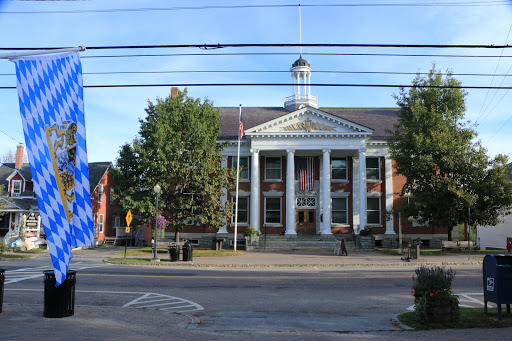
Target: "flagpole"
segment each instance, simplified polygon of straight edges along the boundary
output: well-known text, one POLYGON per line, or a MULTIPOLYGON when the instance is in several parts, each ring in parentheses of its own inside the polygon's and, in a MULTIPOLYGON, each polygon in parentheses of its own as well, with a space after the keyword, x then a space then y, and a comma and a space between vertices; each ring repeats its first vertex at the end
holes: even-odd
POLYGON ((68 48, 59 49, 43 50, 32 50, 28 51, 26 50, 22 52, 11 52, 13 53, 0 54, 0 59, 16 59, 17 57, 28 56, 48 54, 62 53, 67 52, 82 52, 86 50, 86 46, 78 46, 80 47, 68 48))
MULTIPOLYGON (((238 200, 239 194, 238 196, 239 184, 239 165, 240 155, 241 133, 240 128, 239 126, 238 137, 238 146, 237 157, 237 161, 236 180, 237 178, 236 184, 235 205, 235 216, 234 237, 234 251, 236 251, 237 240, 237 236, 238 206, 238 200)), ((240 118, 242 105, 240 103, 239 116, 240 118)), ((240 121, 239 124, 240 126, 240 121)))

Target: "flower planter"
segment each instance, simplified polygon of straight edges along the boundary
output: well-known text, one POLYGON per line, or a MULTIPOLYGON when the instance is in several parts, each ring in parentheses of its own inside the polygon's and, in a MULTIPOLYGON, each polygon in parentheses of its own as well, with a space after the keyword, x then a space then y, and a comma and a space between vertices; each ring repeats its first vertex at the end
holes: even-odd
POLYGON ((449 301, 445 301, 441 302, 431 302, 430 305, 430 310, 431 322, 436 323, 447 323, 451 321, 452 319, 452 309, 451 302, 449 301))
POLYGON ((360 250, 367 251, 374 251, 375 249, 375 238, 372 236, 362 236, 360 235, 358 239, 359 239, 358 244, 360 250))
POLYGON ((259 247, 259 236, 245 236, 246 246, 246 251, 257 251, 259 247))

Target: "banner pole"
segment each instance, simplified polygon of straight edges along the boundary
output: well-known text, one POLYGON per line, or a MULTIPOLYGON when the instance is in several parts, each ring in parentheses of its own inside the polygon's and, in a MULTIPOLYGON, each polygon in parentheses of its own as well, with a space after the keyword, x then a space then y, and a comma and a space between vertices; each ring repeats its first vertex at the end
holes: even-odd
POLYGON ((22 52, 16 52, 4 54, 0 54, 0 59, 16 59, 17 57, 28 56, 48 54, 52 54, 68 52, 83 52, 87 49, 86 48, 85 46, 78 46, 80 47, 70 48, 57 49, 47 50, 32 50, 28 51, 26 50, 22 52))

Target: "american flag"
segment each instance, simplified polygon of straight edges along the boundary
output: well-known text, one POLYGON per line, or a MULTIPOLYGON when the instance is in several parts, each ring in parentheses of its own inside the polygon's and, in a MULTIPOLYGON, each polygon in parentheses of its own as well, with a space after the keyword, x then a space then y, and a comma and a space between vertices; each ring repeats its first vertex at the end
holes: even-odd
POLYGON ((298 160, 299 182, 299 190, 313 190, 314 186, 314 176, 313 157, 299 157, 298 160))
POLYGON ((244 134, 243 122, 242 117, 242 113, 240 108, 239 117, 239 139, 242 139, 244 134))

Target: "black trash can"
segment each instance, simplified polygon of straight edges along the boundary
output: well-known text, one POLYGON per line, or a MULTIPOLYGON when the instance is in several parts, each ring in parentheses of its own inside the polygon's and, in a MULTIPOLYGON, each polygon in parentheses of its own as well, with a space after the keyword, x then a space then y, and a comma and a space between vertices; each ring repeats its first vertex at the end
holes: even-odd
POLYGON ((500 321, 502 317, 501 308, 501 304, 506 304, 507 313, 510 313, 510 304, 512 304, 512 283, 512 255, 489 254, 484 257, 483 266, 483 277, 484 299, 484 305, 486 315, 487 313, 487 303, 488 301, 496 303, 498 310, 498 318, 500 321))
POLYGON ((60 318, 74 315, 75 292, 76 274, 76 270, 68 270, 66 278, 62 284, 56 287, 56 278, 53 270, 42 271, 45 275, 44 284, 44 317, 49 318, 60 318))
POLYGON ((179 255, 180 247, 177 245, 170 245, 168 248, 169 254, 169 258, 171 262, 175 262, 179 260, 179 255))
POLYGON ((3 300, 4 283, 5 277, 5 269, 0 269, 0 313, 2 312, 3 300))
POLYGON ((185 242, 182 249, 183 251, 183 261, 192 261, 192 246, 189 241, 185 242))

